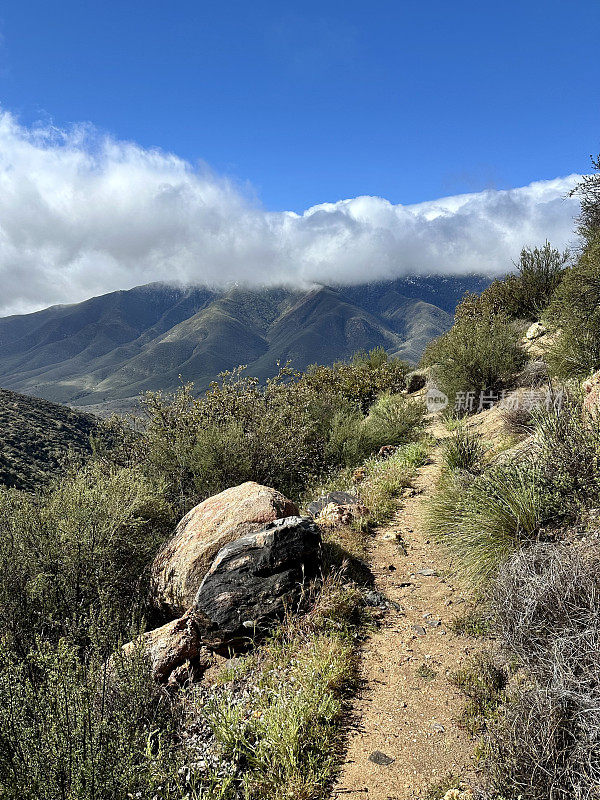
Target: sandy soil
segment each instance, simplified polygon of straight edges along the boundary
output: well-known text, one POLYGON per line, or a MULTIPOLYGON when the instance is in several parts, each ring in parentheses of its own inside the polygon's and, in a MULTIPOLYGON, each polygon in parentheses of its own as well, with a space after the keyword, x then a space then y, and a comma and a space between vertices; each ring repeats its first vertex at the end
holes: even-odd
MULTIPOLYGON (((449 565, 444 553, 423 533, 421 520, 424 501, 432 492, 440 470, 438 447, 432 452, 432 462, 422 468, 414 484, 417 494, 404 500, 392 524, 378 531, 371 546, 370 565, 375 578, 376 589, 400 606, 401 611, 391 608, 385 612, 380 627, 364 643, 361 662, 361 687, 349 716, 348 747, 332 797, 367 797, 373 800, 407 800, 424 796, 431 785, 452 774, 468 780, 474 771, 474 741, 457 723, 465 700, 449 680, 449 675, 461 667, 478 648, 478 641, 453 634, 448 626, 452 619, 465 611, 464 600, 458 587, 447 577, 449 565), (373 763, 383 758, 377 752, 393 760, 390 764, 373 763)), ((445 436, 445 428, 435 424, 431 430, 436 437, 445 436)))

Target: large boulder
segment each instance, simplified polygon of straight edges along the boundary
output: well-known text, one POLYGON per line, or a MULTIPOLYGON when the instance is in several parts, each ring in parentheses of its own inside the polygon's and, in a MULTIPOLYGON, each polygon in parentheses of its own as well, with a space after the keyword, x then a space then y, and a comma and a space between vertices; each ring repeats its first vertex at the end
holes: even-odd
POLYGON ((251 482, 246 482, 207 499, 189 512, 178 525, 174 536, 160 551, 153 564, 151 574, 151 593, 154 604, 171 616, 181 616, 192 604, 200 586, 216 555, 226 544, 256 531, 274 520, 300 514, 297 506, 274 489, 251 482))
POLYGON ((241 648, 252 638, 265 632, 289 610, 297 609, 307 582, 318 575, 321 564, 321 535, 318 527, 310 518, 294 516, 272 522, 256 532, 237 539, 221 549, 201 585, 190 610, 198 625, 204 643, 218 652, 241 648))
POLYGON ((154 630, 147 632, 137 639, 123 646, 121 656, 127 658, 139 652, 148 659, 153 677, 157 682, 175 685, 189 679, 197 681, 212 664, 213 657, 210 651, 203 645, 198 627, 193 615, 187 614, 182 617, 154 630))

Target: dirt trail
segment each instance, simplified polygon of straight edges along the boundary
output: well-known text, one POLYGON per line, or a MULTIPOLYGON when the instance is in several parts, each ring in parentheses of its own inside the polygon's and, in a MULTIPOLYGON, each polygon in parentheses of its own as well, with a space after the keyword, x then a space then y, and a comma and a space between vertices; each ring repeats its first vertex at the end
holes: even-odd
MULTIPOLYGON (((445 555, 422 531, 421 519, 424 500, 433 491, 440 469, 439 447, 432 451, 432 462, 421 469, 414 485, 418 494, 405 500, 391 525, 378 531, 371 548, 371 566, 377 590, 399 605, 401 610, 388 609, 378 630, 366 640, 361 655, 361 689, 351 712, 347 754, 331 797, 367 797, 371 800, 411 800, 425 795, 430 785, 451 774, 468 778, 473 772, 473 740, 456 724, 465 700, 448 679, 448 675, 459 668, 478 647, 472 640, 454 635, 447 625, 464 610, 464 600, 444 574, 448 565, 445 555), (378 764, 369 759, 377 752, 395 760, 391 763, 378 764), (399 544, 397 533, 405 545, 406 556, 399 544)), ((434 423, 430 430, 438 439, 446 435, 443 426, 434 423)))

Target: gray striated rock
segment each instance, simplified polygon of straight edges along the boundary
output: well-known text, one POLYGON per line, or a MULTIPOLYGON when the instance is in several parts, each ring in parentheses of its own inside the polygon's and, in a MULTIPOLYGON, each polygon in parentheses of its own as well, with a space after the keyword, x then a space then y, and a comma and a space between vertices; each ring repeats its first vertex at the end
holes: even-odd
POLYGON ((198 625, 203 643, 217 651, 224 651, 244 646, 250 639, 267 631, 274 622, 283 616, 286 610, 297 608, 305 583, 319 574, 321 562, 321 536, 318 526, 308 517, 288 517, 268 524, 258 531, 231 542, 220 550, 198 591, 190 611, 198 625))

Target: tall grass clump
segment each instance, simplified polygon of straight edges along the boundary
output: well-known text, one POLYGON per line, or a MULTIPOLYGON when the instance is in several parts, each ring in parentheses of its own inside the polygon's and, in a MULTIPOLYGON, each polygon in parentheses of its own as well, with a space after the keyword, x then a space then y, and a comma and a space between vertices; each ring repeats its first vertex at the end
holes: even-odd
POLYGON ((425 409, 422 403, 402 395, 386 393, 379 397, 371 407, 365 421, 366 432, 373 444, 373 449, 385 445, 398 445, 416 438, 421 432, 424 421, 425 409))
POLYGON ((447 547, 452 557, 452 567, 456 574, 469 582, 480 586, 489 581, 505 558, 516 549, 535 540, 543 518, 544 507, 536 470, 533 466, 526 472, 516 465, 508 464, 495 466, 482 475, 474 477, 452 474, 443 478, 426 511, 426 523, 433 536, 447 547))
POLYGON ((447 470, 461 470, 475 475, 482 471, 487 450, 481 439, 481 436, 471 431, 464 425, 458 427, 453 434, 442 442, 441 449, 443 463, 447 470))
POLYGON ((338 467, 351 467, 359 464, 385 445, 395 446, 415 440, 422 434, 425 412, 423 404, 403 395, 383 393, 373 405, 365 418, 357 409, 350 408, 336 412, 332 419, 325 451, 324 461, 338 467))
POLYGON ((429 450, 428 442, 416 442, 401 447, 387 460, 373 459, 365 464, 365 476, 358 486, 358 492, 362 501, 369 510, 369 517, 359 520, 359 524, 380 525, 392 518, 397 508, 397 499, 405 488, 411 486, 416 470, 427 461, 429 450))
POLYGON ((208 703, 203 702, 198 710, 211 727, 219 756, 230 766, 228 777, 221 781, 221 800, 234 800, 241 796, 254 800, 308 800, 324 796, 337 764, 336 754, 340 739, 339 724, 343 709, 343 694, 355 681, 356 656, 352 636, 360 616, 360 593, 346 584, 342 574, 327 578, 311 612, 298 618, 291 618, 255 653, 242 659, 208 703), (251 688, 241 699, 230 688, 240 683, 251 688))
MULTIPOLYGON (((491 464, 480 474, 470 474, 468 469, 449 471, 443 476, 427 510, 427 523, 432 533, 450 549, 456 571, 476 583, 482 583, 491 578, 502 561, 516 549, 527 546, 546 536, 553 536, 560 525, 576 521, 588 508, 596 505, 600 498, 600 430, 598 422, 583 414, 580 401, 565 396, 562 401, 533 412, 530 422, 532 435, 529 451, 516 459, 491 464)), ((470 459, 471 446, 464 446, 463 436, 459 429, 448 445, 450 464, 460 464, 464 449, 470 459)))

